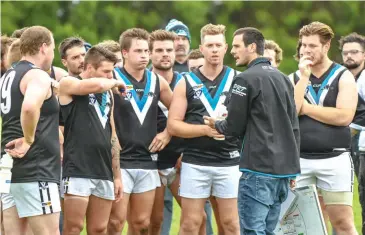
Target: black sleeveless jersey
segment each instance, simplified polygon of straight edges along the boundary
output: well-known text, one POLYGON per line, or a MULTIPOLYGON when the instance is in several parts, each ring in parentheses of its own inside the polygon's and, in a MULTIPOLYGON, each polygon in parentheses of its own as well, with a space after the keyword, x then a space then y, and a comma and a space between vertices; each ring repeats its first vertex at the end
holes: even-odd
MULTIPOLYGON (((333 157, 340 155, 341 151, 334 151, 332 150, 342 148, 349 149, 351 141, 351 136, 349 127, 337 126, 329 125, 310 118, 309 116, 304 115, 299 117, 300 131, 300 138, 301 142, 300 146, 302 158, 311 159, 321 159, 333 157)), ((334 62, 330 67, 320 78, 316 78, 312 73, 305 94, 305 99, 311 104, 326 107, 336 107, 336 103, 339 90, 339 81, 346 70, 346 68, 334 62)), ((300 71, 293 74, 295 83, 299 82, 300 71)))
MULTIPOLYGON (((34 182, 41 181, 59 183, 60 177, 60 150, 58 128, 58 123, 59 107, 57 99, 53 93, 51 97, 44 101, 40 111, 40 117, 36 129, 34 142, 26 154, 23 158, 14 158, 14 162, 12 170, 12 183, 34 182)), ((21 109, 24 97, 20 90, 20 82, 24 76, 30 69, 40 69, 28 61, 20 61, 15 67, 9 70, 0 80, 2 129, 1 147, 3 156, 5 145, 9 142, 15 139, 23 137, 23 133, 21 125, 21 109)))
MULTIPOLYGON (((56 80, 55 69, 54 71, 54 66, 51 66, 50 73, 49 73, 51 78, 54 80, 56 80)), ((59 116, 59 124, 60 126, 64 126, 64 123, 61 110, 60 109, 59 116)))
POLYGON ((54 66, 51 66, 50 73, 50 77, 55 80, 56 80, 55 69, 54 71, 54 66))
MULTIPOLYGON (((188 104, 185 116, 185 122, 192 124, 204 124, 203 116, 207 116, 216 117, 220 106, 224 104, 229 92, 233 79, 237 72, 230 67, 224 66, 223 70, 214 81, 207 79, 198 69, 183 75, 186 82, 186 95, 188 104)), ((239 150, 240 140, 236 137, 226 136, 224 140, 216 140, 207 136, 184 139, 183 162, 200 165, 217 166, 231 166, 239 164, 239 150)))
POLYGON ((121 168, 128 169, 157 169, 157 165, 158 153, 150 153, 148 148, 157 133, 157 116, 158 102, 160 98, 160 85, 158 76, 154 73, 146 69, 143 76, 143 79, 139 82, 134 78, 123 68, 114 68, 116 78, 121 80, 126 84, 127 90, 127 94, 125 98, 115 94, 114 118, 118 137, 122 150, 120 156, 120 160, 121 168))
POLYGON ((72 177, 107 180, 113 181, 111 145, 111 136, 112 134, 110 121, 112 105, 112 96, 111 92, 106 92, 102 93, 78 96, 74 95, 72 102, 66 105, 61 105, 61 110, 65 121, 64 132, 65 141, 64 146, 63 171, 63 177, 72 177))
MULTIPOLYGON (((183 150, 183 139, 181 138, 175 137, 173 136, 170 141, 168 145, 161 151, 158 154, 158 169, 165 169, 169 168, 174 167, 183 150)), ((163 132, 166 127, 167 124, 168 110, 163 104, 163 103, 159 101, 158 104, 159 108, 158 109, 158 124, 157 129, 158 133, 163 132)), ((170 85, 172 91, 178 82, 182 77, 182 75, 174 71, 174 75, 170 85)))
POLYGON ((358 94, 358 102, 357 107, 353 121, 350 127, 352 127, 352 125, 358 125, 364 127, 365 125, 365 99, 364 92, 365 94, 364 88, 365 82, 365 69, 364 69, 354 77, 357 83, 358 94))

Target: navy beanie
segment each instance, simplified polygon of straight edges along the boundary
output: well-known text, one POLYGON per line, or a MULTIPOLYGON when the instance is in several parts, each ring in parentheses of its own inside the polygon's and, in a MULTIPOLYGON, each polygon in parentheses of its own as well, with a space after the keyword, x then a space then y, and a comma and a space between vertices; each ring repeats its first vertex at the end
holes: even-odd
POLYGON ((90 43, 84 42, 84 46, 86 51, 87 52, 92 46, 90 43))
POLYGON ((171 19, 167 25, 165 29, 165 30, 173 32, 180 36, 184 36, 188 38, 188 39, 191 44, 191 36, 189 30, 189 28, 182 22, 175 19, 171 19))

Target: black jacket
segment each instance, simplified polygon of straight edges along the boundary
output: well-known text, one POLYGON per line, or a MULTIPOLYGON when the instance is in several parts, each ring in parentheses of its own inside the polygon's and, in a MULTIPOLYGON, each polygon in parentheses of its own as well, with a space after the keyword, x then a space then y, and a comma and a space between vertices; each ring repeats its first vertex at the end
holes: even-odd
POLYGON ((231 88, 231 97, 228 106, 228 115, 225 121, 216 121, 216 128, 219 132, 229 136, 233 136, 244 137, 244 147, 241 153, 240 168, 241 171, 249 171, 269 175, 275 177, 292 177, 300 173, 299 153, 300 145, 299 125, 294 98, 294 89, 288 77, 275 68, 272 67, 267 59, 261 57, 252 61, 248 66, 247 70, 236 76, 231 88))

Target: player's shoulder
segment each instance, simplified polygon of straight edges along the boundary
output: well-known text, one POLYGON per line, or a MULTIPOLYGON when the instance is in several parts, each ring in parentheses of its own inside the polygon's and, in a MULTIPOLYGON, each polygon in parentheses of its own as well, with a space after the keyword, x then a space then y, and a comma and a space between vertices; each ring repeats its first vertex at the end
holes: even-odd
POLYGON ((68 72, 65 70, 61 68, 56 66, 52 66, 54 71, 55 78, 58 82, 59 81, 64 77, 68 76, 68 72))
POLYGON ((31 69, 26 72, 24 76, 25 78, 30 77, 33 79, 31 80, 38 80, 42 79, 43 80, 45 79, 51 81, 52 78, 51 78, 47 72, 39 68, 34 68, 36 69, 31 69))
POLYGON ((74 76, 66 75, 68 76, 64 76, 59 82, 60 85, 63 85, 68 84, 72 82, 78 82, 83 81, 79 79, 76 77, 72 77, 74 76))
POLYGON ((225 65, 224 67, 226 68, 226 71, 230 71, 231 72, 235 75, 237 75, 241 73, 241 71, 235 69, 229 66, 225 65))
POLYGON ((166 80, 165 79, 162 75, 160 75, 155 72, 151 70, 146 68, 145 70, 145 74, 148 75, 146 76, 154 80, 159 80, 161 82, 162 80, 166 80))

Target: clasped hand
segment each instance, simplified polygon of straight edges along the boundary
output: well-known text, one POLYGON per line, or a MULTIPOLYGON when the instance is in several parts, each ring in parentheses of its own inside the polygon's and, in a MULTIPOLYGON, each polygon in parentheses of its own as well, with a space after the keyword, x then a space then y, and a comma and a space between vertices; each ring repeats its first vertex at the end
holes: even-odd
POLYGON ((204 122, 207 127, 205 131, 206 136, 208 136, 214 138, 224 138, 224 135, 220 134, 215 128, 216 119, 211 117, 205 116, 203 116, 204 122))

